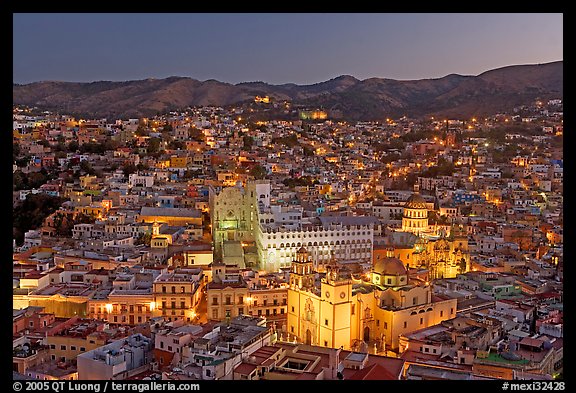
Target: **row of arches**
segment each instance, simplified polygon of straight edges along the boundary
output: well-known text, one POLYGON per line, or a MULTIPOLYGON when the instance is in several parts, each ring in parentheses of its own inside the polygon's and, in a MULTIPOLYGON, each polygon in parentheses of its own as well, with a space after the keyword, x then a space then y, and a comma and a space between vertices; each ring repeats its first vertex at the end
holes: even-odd
POLYGON ((426 309, 422 309, 417 312, 416 311, 412 311, 410 315, 416 315, 417 313, 419 314, 427 312, 430 312, 434 310, 430 307, 426 309))
MULTIPOLYGON (((303 246, 306 247, 331 246, 350 245, 370 245, 372 244, 371 240, 363 239, 361 240, 352 240, 334 241, 314 242, 300 243, 302 242, 284 243, 280 243, 280 248, 299 248, 303 246)), ((268 248, 276 248, 276 244, 268 244, 268 248)))

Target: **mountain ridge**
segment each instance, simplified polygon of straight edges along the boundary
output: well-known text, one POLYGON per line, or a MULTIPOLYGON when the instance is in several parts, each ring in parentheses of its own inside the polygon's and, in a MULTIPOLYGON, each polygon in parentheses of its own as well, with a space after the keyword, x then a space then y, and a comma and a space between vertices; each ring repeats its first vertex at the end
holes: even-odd
POLYGON ((306 85, 290 83, 275 85, 260 81, 233 84, 212 79, 201 81, 190 77, 172 76, 160 79, 154 78, 126 81, 63 82, 59 81, 46 81, 23 84, 13 84, 13 103, 37 106, 50 110, 89 114, 93 116, 143 117, 191 106, 226 106, 251 100, 257 95, 268 95, 274 100, 280 101, 287 100, 299 105, 325 108, 332 116, 353 120, 380 120, 386 117, 406 115, 411 116, 444 115, 467 117, 509 110, 516 106, 529 104, 536 99, 563 98, 563 60, 549 63, 512 65, 485 71, 477 75, 449 74, 443 77, 411 80, 400 80, 373 77, 361 80, 349 75, 341 75, 322 82, 306 85))

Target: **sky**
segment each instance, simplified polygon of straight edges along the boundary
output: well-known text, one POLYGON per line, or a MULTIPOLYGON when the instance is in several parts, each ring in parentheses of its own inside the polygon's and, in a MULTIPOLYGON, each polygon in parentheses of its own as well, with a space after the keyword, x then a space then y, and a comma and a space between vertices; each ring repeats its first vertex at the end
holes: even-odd
POLYGON ((510 65, 546 63, 563 59, 563 15, 559 13, 472 13, 468 14, 446 13, 431 14, 375 13, 124 13, 41 13, 14 13, 13 18, 13 82, 22 84, 38 81, 71 81, 75 82, 118 81, 185 76, 203 81, 210 79, 231 83, 261 81, 273 84, 294 83, 302 85, 322 82, 341 75, 351 75, 361 80, 374 77, 404 80, 438 78, 451 74, 476 75, 488 70, 510 65))

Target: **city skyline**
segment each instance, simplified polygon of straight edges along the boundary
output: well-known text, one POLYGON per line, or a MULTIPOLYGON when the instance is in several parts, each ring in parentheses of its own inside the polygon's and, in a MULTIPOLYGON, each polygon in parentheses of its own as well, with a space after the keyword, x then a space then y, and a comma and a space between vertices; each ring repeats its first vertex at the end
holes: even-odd
POLYGON ((202 80, 214 79, 233 84, 260 80, 272 84, 294 83, 300 85, 317 83, 342 75, 351 75, 361 80, 373 77, 403 80, 439 78, 450 74, 477 75, 488 70, 510 65, 543 63, 563 60, 562 14, 545 13, 531 14, 365 14, 357 13, 337 14, 325 13, 260 14, 256 13, 190 14, 13 14, 13 83, 24 83, 48 80, 83 82, 106 80, 115 81, 182 76, 202 80))

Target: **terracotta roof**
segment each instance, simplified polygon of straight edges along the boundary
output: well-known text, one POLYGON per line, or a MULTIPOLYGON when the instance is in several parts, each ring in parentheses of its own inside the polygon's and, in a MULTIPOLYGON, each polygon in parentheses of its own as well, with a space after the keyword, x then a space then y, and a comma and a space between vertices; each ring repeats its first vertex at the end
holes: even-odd
POLYGON ((397 378, 385 368, 377 363, 359 370, 346 379, 353 380, 397 380, 397 378))
POLYGON ((318 376, 316 373, 306 372, 302 372, 304 373, 299 374, 297 378, 294 380, 316 380, 318 376))
POLYGON ((234 372, 237 373, 244 375, 248 375, 252 372, 257 368, 257 367, 258 366, 243 362, 234 368, 234 372))

